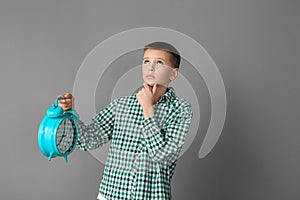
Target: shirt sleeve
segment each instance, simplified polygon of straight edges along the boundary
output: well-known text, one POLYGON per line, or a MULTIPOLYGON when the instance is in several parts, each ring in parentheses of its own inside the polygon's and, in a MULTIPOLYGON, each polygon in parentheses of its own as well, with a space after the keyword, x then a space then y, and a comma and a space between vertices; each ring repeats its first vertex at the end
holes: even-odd
POLYGON ((82 121, 78 120, 78 137, 77 148, 78 148, 85 151, 95 149, 101 146, 109 141, 112 137, 114 122, 116 106, 116 100, 112 102, 98 114, 93 118, 91 123, 89 125, 85 125, 82 121))
POLYGON ((179 107, 176 111, 172 113, 169 119, 166 123, 167 123, 166 128, 160 129, 156 120, 155 115, 143 121, 143 134, 148 152, 150 159, 155 162, 166 162, 171 163, 175 161, 179 155, 181 149, 184 143, 191 122, 192 116, 192 110, 189 104, 183 107, 179 107))

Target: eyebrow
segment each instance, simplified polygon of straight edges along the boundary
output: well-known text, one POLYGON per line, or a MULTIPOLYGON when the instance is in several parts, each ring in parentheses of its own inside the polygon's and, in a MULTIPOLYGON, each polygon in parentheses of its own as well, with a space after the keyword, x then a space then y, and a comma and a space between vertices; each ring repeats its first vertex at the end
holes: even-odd
MULTIPOLYGON (((155 59, 160 59, 164 61, 165 62, 167 61, 163 58, 158 57, 158 58, 155 59)), ((149 57, 144 57, 143 60, 151 58, 149 57)))

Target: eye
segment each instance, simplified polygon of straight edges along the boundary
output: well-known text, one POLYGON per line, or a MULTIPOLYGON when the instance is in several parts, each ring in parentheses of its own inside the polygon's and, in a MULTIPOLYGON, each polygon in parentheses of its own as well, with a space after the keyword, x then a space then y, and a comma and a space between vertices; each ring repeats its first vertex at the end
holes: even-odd
POLYGON ((150 62, 150 61, 146 59, 146 60, 143 61, 143 64, 149 64, 150 62))
POLYGON ((164 62, 160 60, 159 61, 158 59, 157 64, 162 65, 164 65, 164 62))

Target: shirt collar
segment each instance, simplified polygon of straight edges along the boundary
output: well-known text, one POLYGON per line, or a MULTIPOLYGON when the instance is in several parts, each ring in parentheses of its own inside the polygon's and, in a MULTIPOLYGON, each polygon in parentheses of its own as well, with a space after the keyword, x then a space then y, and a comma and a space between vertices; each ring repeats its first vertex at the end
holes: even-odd
POLYGON ((172 87, 168 87, 170 88, 167 88, 167 90, 162 96, 158 102, 159 103, 163 103, 170 104, 172 102, 176 95, 175 96, 175 92, 173 88, 172 87))

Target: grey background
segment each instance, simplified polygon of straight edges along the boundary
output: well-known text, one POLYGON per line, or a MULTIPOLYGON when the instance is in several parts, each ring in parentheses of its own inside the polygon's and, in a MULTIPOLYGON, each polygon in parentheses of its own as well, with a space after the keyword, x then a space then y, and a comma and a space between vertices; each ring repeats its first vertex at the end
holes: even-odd
POLYGON ((300 199, 299 112, 299 79, 300 25, 300 2, 295 0, 248 0, 170 1, 92 1, 66 0, 56 1, 26 0, 28 1, 2 0, 0 4, 0 42, 1 136, 0 199, 6 200, 25 199, 34 199, 95 200, 104 166, 86 152, 77 150, 70 156, 68 165, 61 159, 54 159, 49 163, 39 150, 37 143, 37 129, 46 109, 52 103, 58 94, 71 91, 77 71, 86 55, 98 44, 112 35, 132 28, 150 26, 170 28, 185 33, 199 42, 209 53, 219 68, 226 88, 228 104, 226 121, 221 137, 210 155, 201 161, 197 156, 203 137, 200 133, 191 146, 179 160, 172 183, 174 199, 239 200, 300 199))

